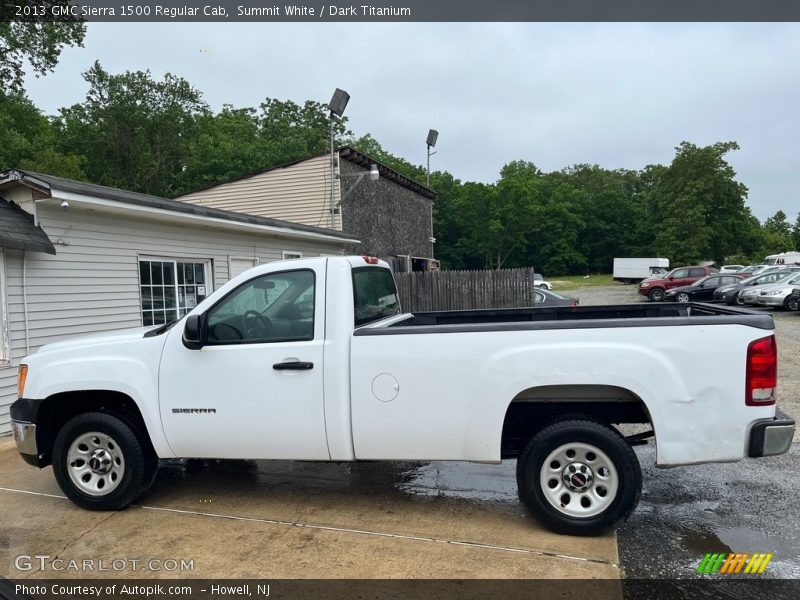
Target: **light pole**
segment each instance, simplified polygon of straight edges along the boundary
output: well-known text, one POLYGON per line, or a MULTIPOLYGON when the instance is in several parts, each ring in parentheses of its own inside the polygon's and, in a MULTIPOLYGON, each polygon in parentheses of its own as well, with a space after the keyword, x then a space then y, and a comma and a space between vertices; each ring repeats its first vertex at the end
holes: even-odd
POLYGON ((334 184, 336 180, 335 136, 334 131, 334 115, 341 118, 349 101, 350 97, 346 91, 336 88, 336 89, 328 105, 329 110, 330 122, 330 183, 331 187, 330 192, 329 206, 330 216, 330 229, 335 229, 335 195, 334 184))
POLYGON ((427 166, 426 187, 430 187, 430 159, 433 154, 436 154, 437 151, 431 152, 431 148, 435 147, 438 137, 438 131, 436 130, 430 129, 427 138, 426 142, 427 148, 427 166))
MULTIPOLYGON (((437 151, 431 152, 431 148, 435 146, 438 139, 438 131, 436 130, 430 129, 426 140, 427 150, 427 164, 426 187, 430 188, 430 159, 432 155, 437 151)), ((431 233, 430 237, 431 249, 430 253, 431 259, 434 255, 433 245, 435 241, 433 226, 433 200, 431 200, 431 212, 430 219, 431 233)))

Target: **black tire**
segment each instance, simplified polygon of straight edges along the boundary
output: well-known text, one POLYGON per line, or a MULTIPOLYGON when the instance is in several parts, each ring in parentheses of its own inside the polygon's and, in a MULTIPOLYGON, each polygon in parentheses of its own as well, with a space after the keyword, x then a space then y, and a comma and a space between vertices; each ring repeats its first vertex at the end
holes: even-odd
MULTIPOLYGON (((545 526, 556 533, 572 535, 598 535, 614 529, 627 519, 638 503, 642 486, 641 472, 637 457, 627 442, 614 428, 596 421, 579 418, 567 418, 551 423, 533 436, 517 460, 517 480, 519 497, 528 510, 545 526), (566 514, 564 503, 559 510, 546 497, 540 477, 545 462, 552 453, 571 444, 583 444, 600 450, 611 462, 616 471, 617 485, 616 493, 609 499, 602 498, 608 504, 599 514, 583 517, 566 514)), ((596 476, 592 487, 593 493, 599 494, 602 481, 596 476)), ((558 485, 563 486, 558 474, 551 481, 558 480, 558 485)), ((568 468, 565 464, 563 472, 566 478, 568 468)), ((554 461, 547 465, 552 467, 554 461)))
POLYGON ((735 297, 735 302, 737 305, 742 306, 745 304, 743 299, 739 293, 737 293, 735 297))
POLYGON ((796 311, 800 310, 800 298, 793 296, 788 296, 786 303, 786 309, 792 311, 796 311))
POLYGON ((53 469, 55 477, 64 494, 77 505, 85 509, 102 511, 123 509, 132 503, 147 489, 154 479, 158 461, 148 441, 140 431, 124 418, 106 413, 91 412, 76 416, 63 425, 55 439, 53 449, 53 469), (114 451, 121 456, 124 468, 119 481, 109 485, 116 486, 107 493, 98 491, 96 496, 88 493, 74 482, 70 474, 69 453, 71 447, 80 437, 95 431, 106 436, 113 442, 114 451))
POLYGON ((664 296, 665 294, 663 289, 658 288, 654 288, 654 289, 650 291, 648 296, 651 301, 656 302, 660 302, 664 300, 664 296))
POLYGON ((676 301, 680 303, 688 303, 690 299, 689 295, 687 293, 681 292, 679 293, 678 293, 676 297, 676 301))

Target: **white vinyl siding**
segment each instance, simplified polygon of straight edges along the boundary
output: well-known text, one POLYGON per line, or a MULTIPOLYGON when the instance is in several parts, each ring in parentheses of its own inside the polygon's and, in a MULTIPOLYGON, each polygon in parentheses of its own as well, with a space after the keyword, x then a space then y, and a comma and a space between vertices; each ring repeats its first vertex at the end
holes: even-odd
MULTIPOLYGON (((189 203, 284 220, 319 227, 330 228, 330 202, 331 196, 330 157, 326 155, 312 158, 202 190, 175 198, 189 203)), ((334 205, 340 199, 340 187, 338 179, 334 184, 334 205)), ((341 214, 335 214, 335 230, 341 230, 341 214)))
POLYGON ((76 336, 116 329, 142 326, 139 261, 148 257, 180 261, 207 262, 214 266, 209 272, 209 294, 228 280, 233 257, 251 257, 257 264, 281 259, 283 249, 293 248, 307 256, 335 253, 342 244, 285 239, 265 234, 245 233, 201 225, 191 226, 152 219, 124 218, 98 210, 73 209, 66 213, 53 204, 37 203, 37 210, 41 226, 55 244, 56 256, 35 252, 27 252, 27 337, 23 293, 23 252, 7 249, 3 251, 5 266, 5 308, 7 316, 10 359, 6 365, 0 364, 0 435, 10 431, 8 407, 16 399, 17 368, 22 358, 45 344, 76 336))
POLYGON ((3 248, 0 248, 0 366, 7 365, 10 361, 10 350, 8 334, 8 322, 9 324, 6 296, 5 265, 5 258, 3 248))

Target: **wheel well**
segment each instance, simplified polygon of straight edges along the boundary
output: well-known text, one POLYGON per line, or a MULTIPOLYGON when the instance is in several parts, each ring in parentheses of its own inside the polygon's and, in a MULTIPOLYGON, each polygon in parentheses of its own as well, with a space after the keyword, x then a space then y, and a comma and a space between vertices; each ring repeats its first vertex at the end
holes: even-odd
POLYGON ((37 445, 41 460, 41 466, 46 466, 51 463, 53 443, 61 427, 69 420, 77 415, 89 412, 100 412, 114 415, 121 418, 138 433, 147 444, 152 447, 142 415, 134 400, 124 393, 105 390, 83 390, 55 394, 46 398, 39 409, 37 417, 37 445))
POLYGON ((558 417, 575 416, 590 417, 609 424, 632 423, 647 424, 652 422, 645 403, 635 394, 629 390, 617 386, 595 385, 561 385, 530 388, 519 393, 510 403, 504 419, 501 442, 501 458, 512 458, 519 455, 530 438, 538 431, 558 417))

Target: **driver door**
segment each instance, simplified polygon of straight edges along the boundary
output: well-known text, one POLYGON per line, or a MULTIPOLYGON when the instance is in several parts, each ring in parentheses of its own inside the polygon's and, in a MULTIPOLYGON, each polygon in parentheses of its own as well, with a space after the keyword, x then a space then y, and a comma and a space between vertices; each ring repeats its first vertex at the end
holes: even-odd
POLYGON ((295 269, 257 276, 234 289, 204 313, 201 321, 203 345, 201 349, 189 349, 183 342, 184 321, 172 330, 162 358, 159 382, 161 415, 166 437, 176 455, 182 457, 251 458, 329 460, 325 429, 323 391, 324 297, 316 288, 324 279, 324 273, 309 269, 295 269))

